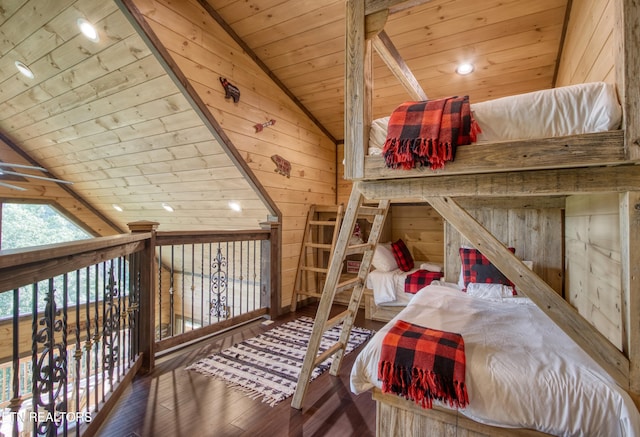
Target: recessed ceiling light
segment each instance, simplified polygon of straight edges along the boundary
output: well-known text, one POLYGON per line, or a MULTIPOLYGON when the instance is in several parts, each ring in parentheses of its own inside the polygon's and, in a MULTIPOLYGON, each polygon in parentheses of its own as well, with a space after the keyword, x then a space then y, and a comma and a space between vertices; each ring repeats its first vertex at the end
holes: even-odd
POLYGON ((116 204, 112 204, 112 207, 116 210, 120 212, 123 212, 123 208, 120 206, 116 204))
POLYGON ((474 65, 470 63, 462 63, 458 65, 456 69, 456 73, 460 75, 467 75, 474 71, 474 65))
POLYGON ((173 212, 174 211, 173 207, 172 207, 168 204, 167 203, 163 203, 162 206, 165 210, 169 212, 173 212))
POLYGON ((232 211, 240 212, 242 209, 239 203, 235 202, 229 202, 228 204, 230 209, 234 210, 232 211))
POLYGON ((97 42, 99 41, 99 35, 95 27, 85 19, 81 18, 77 19, 77 24, 80 30, 86 37, 92 41, 97 42))
POLYGON ((19 61, 15 61, 15 65, 19 72, 30 79, 33 79, 35 76, 28 66, 26 66, 23 62, 19 61))

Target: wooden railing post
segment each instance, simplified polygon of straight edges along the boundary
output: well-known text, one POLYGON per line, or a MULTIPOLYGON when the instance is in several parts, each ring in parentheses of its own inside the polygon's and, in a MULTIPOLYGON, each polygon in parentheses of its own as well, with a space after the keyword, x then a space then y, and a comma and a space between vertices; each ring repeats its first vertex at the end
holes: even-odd
POLYGON ((262 242, 262 272, 261 295, 266 301, 261 302, 261 306, 269 305, 269 317, 274 318, 280 314, 281 304, 281 255, 281 224, 278 222, 265 222, 260 224, 263 230, 270 230, 270 240, 262 242))
POLYGON ((140 255, 140 301, 139 331, 140 346, 139 350, 142 355, 142 372, 146 373, 152 370, 154 366, 155 350, 155 298, 154 294, 156 289, 155 283, 156 279, 155 257, 156 231, 159 223, 150 221, 135 221, 127 224, 131 233, 149 232, 151 234, 145 249, 140 255))

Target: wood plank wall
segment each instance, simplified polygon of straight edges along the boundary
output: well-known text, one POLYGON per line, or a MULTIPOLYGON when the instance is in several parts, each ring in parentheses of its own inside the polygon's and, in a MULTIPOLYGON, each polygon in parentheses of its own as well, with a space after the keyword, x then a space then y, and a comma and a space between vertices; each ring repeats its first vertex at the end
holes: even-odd
POLYGON ((573 306, 618 348, 622 348, 621 285, 621 259, 619 213, 619 198, 616 193, 590 196, 573 196, 567 199, 566 216, 566 277, 567 299, 573 306))
MULTIPOLYGON (((509 201, 503 201, 503 206, 495 205, 489 205, 482 207, 468 207, 467 211, 486 228, 499 240, 508 246, 515 248, 515 255, 521 259, 533 261, 533 270, 558 293, 562 295, 563 279, 563 214, 561 205, 538 207, 534 205, 518 205, 516 201, 512 201, 514 205, 509 207, 509 201)), ((460 271, 460 264, 459 247, 469 244, 450 224, 445 223, 445 279, 450 282, 457 282, 460 271)))
POLYGON ((391 240, 395 241, 401 238, 405 242, 415 261, 425 261, 442 264, 444 263, 444 220, 429 204, 420 204, 418 205, 392 205, 390 216, 390 226, 391 240))
MULTIPOLYGON (((620 244, 619 211, 618 194, 568 197, 567 202, 565 232, 566 257, 565 262, 566 269, 565 290, 567 298, 574 307, 617 347, 622 348, 620 244)), ((596 81, 615 83, 615 57, 616 53, 614 29, 615 15, 615 0, 574 0, 569 21, 557 78, 557 86, 596 81)))
POLYGON ((572 6, 556 82, 556 86, 560 86, 597 81, 604 81, 610 83, 615 83, 615 57, 617 52, 614 32, 615 10, 615 0, 573 0, 572 6))
POLYGON ((196 0, 177 2, 165 0, 135 0, 136 5, 158 37, 236 147, 282 213, 283 242, 282 247, 282 307, 290 303, 294 280, 307 211, 310 204, 334 204, 336 200, 336 147, 271 80, 233 40, 202 8, 196 0), (240 101, 236 104, 224 98, 224 91, 218 77, 225 77, 241 91, 240 101), (291 178, 276 173, 271 157, 277 154, 291 162, 291 178), (260 133, 255 133, 254 124, 276 119, 275 125, 266 128, 260 133))

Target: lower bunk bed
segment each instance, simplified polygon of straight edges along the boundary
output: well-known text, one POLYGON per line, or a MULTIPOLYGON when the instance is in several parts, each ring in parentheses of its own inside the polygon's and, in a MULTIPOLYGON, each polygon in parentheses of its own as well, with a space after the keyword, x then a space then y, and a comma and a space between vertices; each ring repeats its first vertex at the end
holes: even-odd
POLYGON ((499 298, 483 298, 469 295, 450 285, 430 285, 419 291, 405 308, 374 336, 358 355, 351 371, 351 389, 355 394, 372 390, 377 404, 377 435, 451 435, 465 430, 470 435, 538 435, 542 433, 565 436, 640 436, 640 415, 629 395, 587 354, 559 328, 530 300, 522 297, 499 298), (382 383, 377 377, 383 338, 399 320, 424 327, 460 334, 464 340, 465 362, 465 381, 469 403, 463 408, 453 409, 446 403, 435 401, 433 409, 426 409, 397 395, 381 393, 382 383))

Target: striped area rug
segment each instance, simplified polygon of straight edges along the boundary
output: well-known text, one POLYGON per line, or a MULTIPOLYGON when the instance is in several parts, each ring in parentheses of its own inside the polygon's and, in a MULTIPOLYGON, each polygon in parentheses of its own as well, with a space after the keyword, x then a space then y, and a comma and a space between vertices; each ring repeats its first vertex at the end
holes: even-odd
MULTIPOLYGON (((222 379, 230 386, 240 390, 252 398, 259 399, 272 406, 293 395, 313 326, 313 318, 302 317, 273 328, 255 337, 243 341, 218 353, 211 355, 188 366, 186 370, 192 370, 222 379)), ((346 351, 349 353, 372 336, 374 332, 363 328, 353 327, 346 351)), ((342 324, 325 333, 321 342, 320 353, 338 341, 342 324)), ((330 368, 332 358, 329 358, 315 368, 312 374, 312 380, 330 368)))

